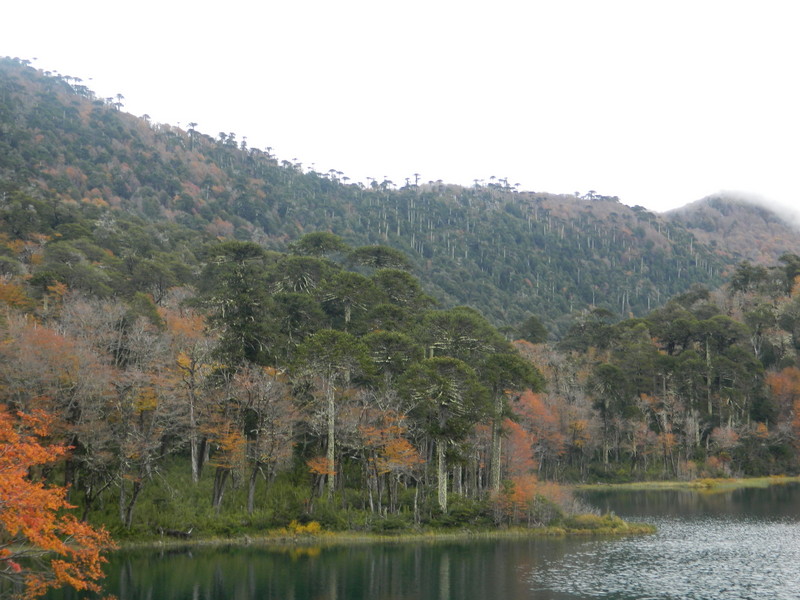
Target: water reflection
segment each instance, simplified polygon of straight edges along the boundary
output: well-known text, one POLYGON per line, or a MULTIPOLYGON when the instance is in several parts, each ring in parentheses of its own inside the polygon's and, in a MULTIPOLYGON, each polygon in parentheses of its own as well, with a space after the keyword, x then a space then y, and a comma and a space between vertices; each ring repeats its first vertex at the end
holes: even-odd
MULTIPOLYGON (((112 561, 106 589, 122 600, 152 599, 163 600, 190 598, 200 600, 235 599, 305 599, 346 600, 371 599, 467 600, 493 598, 547 598, 553 596, 533 594, 525 575, 544 562, 556 563, 575 548, 585 544, 585 540, 529 540, 525 541, 477 541, 469 543, 449 543, 360 545, 343 548, 228 548, 195 550, 191 553, 150 553, 136 552, 118 553, 112 561)), ((72 598, 68 595, 52 594, 52 598, 72 598)))
POLYGON ((683 519, 705 516, 743 517, 750 518, 756 517, 769 520, 786 518, 793 519, 800 519, 800 486, 796 482, 782 485, 775 485, 764 488, 742 488, 724 491, 663 490, 629 491, 605 490, 584 493, 584 497, 588 502, 604 511, 613 511, 624 517, 678 517, 683 519))
MULTIPOLYGON (((367 545, 343 547, 262 547, 195 549, 190 552, 127 552, 114 555, 106 587, 121 600, 215 600, 219 599, 312 600, 481 600, 497 598, 506 600, 643 599, 683 598, 709 600, 760 598, 783 600, 800 597, 800 487, 795 485, 715 494, 680 492, 636 492, 592 494, 589 501, 623 516, 657 522, 658 535, 615 539, 575 539, 367 545)), ((51 598, 72 598, 77 596, 53 594, 51 598)))

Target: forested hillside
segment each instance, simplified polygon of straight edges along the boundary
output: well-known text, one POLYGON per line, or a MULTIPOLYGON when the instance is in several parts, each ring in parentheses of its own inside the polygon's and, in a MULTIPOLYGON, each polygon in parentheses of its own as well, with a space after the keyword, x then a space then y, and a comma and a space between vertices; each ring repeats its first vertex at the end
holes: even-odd
POLYGON ((664 215, 669 219, 686 227, 701 242, 711 245, 725 255, 763 265, 769 265, 783 253, 800 254, 800 230, 797 215, 787 214, 779 214, 760 204, 734 197, 713 196, 692 203, 664 215))
MULTIPOLYGON (((597 305, 619 316, 640 315, 699 282, 714 288, 743 256, 694 235, 680 221, 621 204, 616 199, 590 191, 581 197, 519 191, 504 178, 489 177, 466 189, 412 174, 402 183, 375 178, 366 185, 352 182, 341 172, 318 173, 311 167, 272 156, 271 149, 248 148, 246 138, 228 131, 210 137, 191 121, 186 130, 124 113, 123 97, 99 99, 77 78, 41 73, 9 58, 0 63, 0 168, 5 186, 32 199, 26 214, 13 213, 19 233, 50 217, 36 210, 37 203, 97 209, 97 214, 138 216, 139 222, 180 225, 206 235, 253 241, 272 250, 284 250, 305 232, 323 230, 337 234, 352 246, 383 243, 408 254, 425 289, 446 306, 473 305, 497 325, 515 329, 532 313, 542 319, 556 336, 567 330, 571 313, 597 305)), ((774 248, 770 261, 792 248, 774 248)))
POLYGON ((555 483, 797 472, 800 431, 800 303, 797 292, 800 258, 788 252, 767 266, 738 261, 730 248, 713 250, 680 225, 607 197, 568 198, 515 191, 503 180, 468 189, 411 179, 400 189, 384 180, 362 188, 339 173, 318 174, 249 148, 231 133, 214 138, 125 115, 118 99, 97 99, 74 78, 47 76, 8 59, 0 64, 0 397, 11 412, 46 410, 56 421, 43 442, 72 450, 28 477, 66 484, 80 517, 110 525, 118 535, 196 531, 223 534, 288 525, 380 530, 408 527, 551 522, 569 510, 569 495, 555 483), (725 282, 720 289, 697 284, 725 282))

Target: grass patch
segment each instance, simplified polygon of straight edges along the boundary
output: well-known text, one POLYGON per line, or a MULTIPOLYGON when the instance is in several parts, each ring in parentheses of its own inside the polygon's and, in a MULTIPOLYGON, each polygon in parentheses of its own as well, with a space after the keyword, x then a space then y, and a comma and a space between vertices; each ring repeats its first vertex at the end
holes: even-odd
POLYGON ((742 488, 765 488, 769 486, 800 482, 800 476, 770 476, 754 478, 706 478, 687 481, 656 481, 610 484, 579 484, 574 487, 578 490, 589 490, 594 491, 607 489, 640 491, 655 490, 691 490, 719 492, 742 488))
POLYGON ((651 525, 638 523, 629 523, 617 516, 612 514, 599 515, 591 514, 569 516, 563 520, 563 525, 566 535, 622 535, 655 533, 655 527, 651 525))
POLYGON ((454 542, 468 540, 491 540, 545 538, 579 536, 613 536, 651 534, 657 530, 653 525, 627 522, 612 514, 601 515, 586 514, 568 517, 550 525, 538 527, 480 528, 467 528, 457 529, 435 528, 401 529, 385 531, 329 531, 314 522, 304 525, 294 522, 288 527, 274 529, 257 533, 233 536, 207 537, 185 540, 161 538, 148 541, 142 540, 121 543, 121 549, 244 546, 248 545, 275 546, 324 547, 328 546, 377 543, 424 543, 454 542))

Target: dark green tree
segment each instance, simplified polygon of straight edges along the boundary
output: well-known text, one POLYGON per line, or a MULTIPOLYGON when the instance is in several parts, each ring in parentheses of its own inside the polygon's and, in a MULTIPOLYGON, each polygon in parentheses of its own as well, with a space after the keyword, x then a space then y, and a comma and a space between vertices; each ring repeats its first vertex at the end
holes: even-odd
POLYGON ((316 294, 321 283, 340 268, 328 260, 307 256, 284 256, 276 263, 269 276, 269 283, 272 293, 289 292, 316 294))
POLYGON ((519 328, 518 337, 534 344, 543 343, 547 341, 548 337, 548 331, 538 317, 534 315, 530 315, 519 328))
POLYGON ((424 293, 418 280, 410 274, 405 271, 397 269, 385 268, 375 272, 372 277, 377 289, 382 292, 390 303, 412 311, 418 311, 429 307, 435 302, 432 298, 424 293))
POLYGON ((313 232, 304 235, 299 239, 289 245, 289 250, 294 254, 314 256, 319 257, 339 253, 345 253, 349 250, 349 246, 343 241, 341 237, 329 232, 313 232))
POLYGON ((428 356, 447 356, 460 359, 471 365, 477 366, 482 363, 487 355, 501 351, 507 351, 510 346, 503 336, 479 312, 467 307, 457 307, 446 311, 429 311, 424 314, 417 329, 417 336, 427 348, 428 356))
POLYGON ((395 331, 374 331, 363 337, 363 341, 369 350, 370 357, 375 365, 378 375, 382 376, 384 384, 388 387, 404 374, 409 367, 423 358, 423 348, 409 336, 401 332, 395 331))
POLYGON ((357 273, 346 271, 335 274, 321 285, 319 294, 323 301, 323 305, 330 314, 337 316, 341 315, 344 321, 343 328, 348 330, 352 317, 354 311, 360 314, 364 313, 370 305, 374 304, 378 296, 378 292, 370 279, 357 273))
POLYGON ((411 411, 422 428, 436 445, 437 467, 437 497, 441 512, 447 512, 448 507, 447 488, 447 450, 466 436, 474 424, 489 413, 488 392, 480 383, 474 370, 461 360, 447 357, 434 357, 415 364, 409 369, 401 387, 411 405, 411 411))
POLYGON ((411 270, 413 265, 407 256, 402 251, 386 246, 374 245, 372 246, 363 246, 353 249, 348 256, 348 261, 354 265, 368 267, 376 269, 398 269, 407 271, 411 270))
POLYGON ((258 245, 248 242, 231 241, 222 243, 210 249, 206 265, 200 279, 200 289, 202 301, 209 313, 209 324, 218 330, 220 337, 220 353, 224 361, 230 364, 248 362, 262 364, 266 361, 272 303, 267 286, 266 277, 269 261, 267 253, 258 245))

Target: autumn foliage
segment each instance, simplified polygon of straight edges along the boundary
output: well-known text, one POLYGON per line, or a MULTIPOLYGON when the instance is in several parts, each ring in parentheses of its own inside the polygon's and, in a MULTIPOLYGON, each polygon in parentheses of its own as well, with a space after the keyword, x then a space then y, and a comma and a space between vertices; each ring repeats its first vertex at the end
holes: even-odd
MULTIPOLYGON (((698 240, 673 247, 667 241, 691 238, 678 228, 656 238, 646 213, 596 198, 573 209, 555 198, 511 196, 497 184, 456 189, 432 183, 391 190, 389 181, 363 188, 274 157, 222 132, 219 138, 134 118, 82 87, 0 59, 0 119, 19 143, 2 159, 19 177, 0 181, 0 401, 30 416, 4 415, 4 459, 25 469, 1 474, 9 491, 20 492, 12 477, 27 482, 52 518, 51 536, 80 538, 72 521, 60 518, 68 500, 80 505, 84 518, 105 519, 133 539, 176 528, 203 536, 286 524, 291 518, 326 517, 325 526, 354 523, 333 513, 363 509, 366 522, 384 530, 434 521, 451 506, 450 525, 497 502, 499 522, 541 524, 569 500, 554 482, 797 472, 800 467, 800 256, 785 255, 777 268, 740 264, 727 290, 693 290, 668 300, 708 268, 719 278, 724 264, 705 259, 698 240), (48 455, 23 456, 19 440, 42 443, 30 423, 41 408, 58 418, 49 434, 48 455), (444 292, 444 306, 461 300, 476 308, 439 309, 423 290, 444 292), (42 473, 61 478, 66 492, 41 485, 42 473), (586 262, 582 252, 602 248, 602 260, 586 262), (434 276, 425 287, 407 269, 434 276), (546 265, 529 251, 548 246, 546 265), (657 253, 637 249, 637 237, 656 247, 657 253), (334 230, 359 244, 400 243, 351 247, 334 230)), ((35 545, 4 497, 0 566, 20 586, 35 551, 54 550, 52 540, 35 545)), ((53 581, 69 582, 68 572, 46 563, 53 581)))
POLYGON ((44 446, 40 440, 49 433, 52 419, 43 411, 35 410, 28 414, 20 413, 14 415, 3 405, 0 409, 0 575, 14 587, 23 590, 25 597, 39 597, 49 588, 70 586, 78 590, 99 590, 98 580, 103 577, 101 568, 105 560, 101 553, 114 546, 106 530, 94 528, 64 511, 73 507, 66 502, 64 488, 49 486, 29 474, 65 455, 69 448, 62 446, 44 446))
POLYGON ((800 370, 796 367, 788 367, 776 373, 772 373, 767 376, 767 382, 778 406, 779 411, 786 416, 786 420, 791 422, 791 426, 796 435, 800 430, 800 370))

